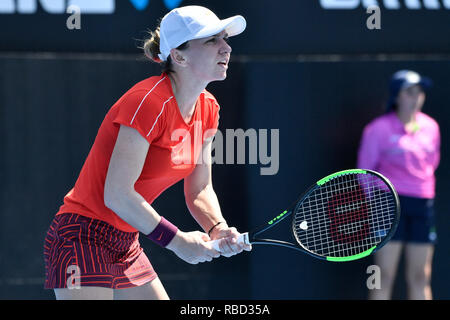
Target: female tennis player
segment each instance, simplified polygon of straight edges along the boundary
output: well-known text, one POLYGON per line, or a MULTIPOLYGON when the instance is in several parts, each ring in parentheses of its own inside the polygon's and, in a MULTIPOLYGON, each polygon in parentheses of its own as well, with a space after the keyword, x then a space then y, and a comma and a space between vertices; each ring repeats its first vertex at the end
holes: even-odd
POLYGON ((439 127, 436 121, 421 111, 425 100, 425 90, 431 86, 431 80, 421 76, 416 72, 408 70, 402 70, 395 73, 392 77, 390 85, 390 98, 387 109, 387 113, 374 120, 365 127, 358 155, 358 167, 372 169, 380 172, 390 179, 399 194, 402 213, 396 233, 388 244, 375 254, 375 263, 381 268, 381 290, 370 290, 369 299, 390 299, 400 255, 404 251, 405 257, 406 275, 409 299, 431 299, 432 295, 430 282, 431 276, 433 249, 436 238, 434 219, 433 200, 435 196, 435 171, 440 161, 440 134, 439 127))
POLYGON ((168 299, 168 295, 139 244, 138 237, 139 231, 159 245, 174 252, 178 257, 191 264, 209 261, 221 255, 207 242, 213 239, 223 239, 220 244, 223 255, 228 257, 246 250, 251 250, 251 246, 237 243, 238 230, 227 225, 212 185, 211 170, 211 143, 218 126, 219 106, 214 96, 205 89, 209 82, 226 79, 231 50, 227 39, 244 31, 247 22, 241 15, 222 20, 205 7, 188 6, 172 10, 161 21, 160 25, 144 43, 144 54, 164 67, 161 75, 148 78, 136 84, 119 99, 108 112, 73 189, 67 194, 48 231, 44 248, 46 267, 46 288, 53 288, 58 299, 168 299), (185 201, 191 214, 204 231, 184 232, 156 212, 151 204, 163 191, 184 178, 185 201), (199 142, 195 137, 199 130, 202 136, 199 142))

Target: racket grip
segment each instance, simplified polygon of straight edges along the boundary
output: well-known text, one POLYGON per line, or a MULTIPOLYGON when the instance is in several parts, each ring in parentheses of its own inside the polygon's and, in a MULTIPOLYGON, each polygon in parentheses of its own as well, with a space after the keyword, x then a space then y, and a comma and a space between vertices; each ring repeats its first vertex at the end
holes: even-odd
MULTIPOLYGON (((248 234, 248 232, 244 233, 243 233, 238 236, 237 241, 238 244, 245 244, 250 245, 248 234)), ((218 240, 214 240, 210 241, 212 248, 219 252, 221 252, 221 250, 219 244, 222 239, 216 239, 218 240)))

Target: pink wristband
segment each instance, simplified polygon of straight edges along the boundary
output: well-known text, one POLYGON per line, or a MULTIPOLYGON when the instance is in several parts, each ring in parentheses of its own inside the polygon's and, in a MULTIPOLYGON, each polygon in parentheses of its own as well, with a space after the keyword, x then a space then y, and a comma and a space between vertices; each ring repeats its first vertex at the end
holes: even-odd
POLYGON ((149 234, 145 236, 162 247, 166 247, 174 237, 178 229, 177 227, 168 221, 163 217, 161 217, 161 220, 157 227, 149 234))

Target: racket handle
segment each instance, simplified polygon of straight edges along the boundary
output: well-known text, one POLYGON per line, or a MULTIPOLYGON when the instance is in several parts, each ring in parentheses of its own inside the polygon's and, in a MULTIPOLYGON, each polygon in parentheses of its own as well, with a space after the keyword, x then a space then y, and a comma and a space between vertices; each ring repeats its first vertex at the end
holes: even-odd
MULTIPOLYGON (((243 233, 238 236, 237 241, 238 244, 245 244, 250 245, 248 234, 248 232, 244 233, 243 233)), ((212 248, 219 252, 221 252, 221 250, 219 246, 220 241, 222 241, 222 239, 216 239, 218 240, 214 240, 210 241, 212 248)))

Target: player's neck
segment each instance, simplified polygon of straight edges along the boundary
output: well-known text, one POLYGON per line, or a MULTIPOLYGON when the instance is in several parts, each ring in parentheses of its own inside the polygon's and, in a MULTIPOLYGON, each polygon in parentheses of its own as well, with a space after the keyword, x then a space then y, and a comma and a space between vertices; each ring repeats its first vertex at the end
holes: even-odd
POLYGON ((182 115, 188 117, 192 114, 195 108, 196 102, 199 96, 206 86, 207 85, 199 82, 193 81, 192 82, 192 78, 187 78, 181 73, 171 73, 169 76, 171 81, 172 89, 176 99, 179 108, 182 115))

